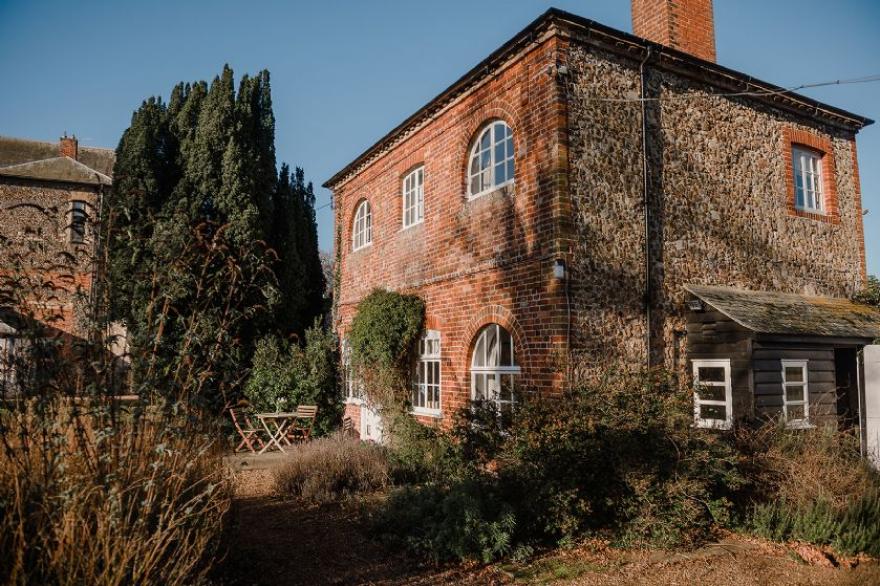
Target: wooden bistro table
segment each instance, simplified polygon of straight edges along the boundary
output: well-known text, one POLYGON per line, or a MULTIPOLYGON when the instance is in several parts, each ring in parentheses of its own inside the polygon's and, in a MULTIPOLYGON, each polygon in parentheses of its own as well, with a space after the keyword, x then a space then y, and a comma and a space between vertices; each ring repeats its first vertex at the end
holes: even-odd
POLYGON ((291 443, 286 437, 286 432, 288 427, 296 420, 297 416, 296 412, 278 412, 274 413, 262 413, 256 415, 270 438, 264 447, 257 453, 261 454, 267 451, 273 446, 283 453, 285 452, 282 442, 290 447, 291 443))

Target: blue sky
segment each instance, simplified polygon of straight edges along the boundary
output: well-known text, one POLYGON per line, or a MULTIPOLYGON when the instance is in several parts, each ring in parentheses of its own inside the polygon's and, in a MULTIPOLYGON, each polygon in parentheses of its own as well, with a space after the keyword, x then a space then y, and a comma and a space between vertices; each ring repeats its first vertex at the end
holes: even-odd
MULTIPOLYGON (((0 134, 54 141, 65 131, 77 134, 82 144, 115 147, 135 108, 147 95, 167 95, 176 81, 213 78, 228 61, 238 77, 267 67, 272 75, 278 159, 302 167, 317 186, 552 5, 623 30, 631 30, 628 0, 489 0, 272 2, 155 0, 131 2, 0 0, 0 134)), ((880 2, 872 0, 715 0, 716 37, 719 63, 784 87, 880 73, 880 2)), ((869 127, 858 136, 864 208, 871 209, 865 220, 869 272, 880 272, 880 127, 869 127)), ((805 94, 880 121, 880 83, 819 88, 805 94)), ((318 211, 321 247, 332 248, 332 211, 327 207, 318 211)), ((318 206, 329 201, 329 191, 318 188, 318 206)))

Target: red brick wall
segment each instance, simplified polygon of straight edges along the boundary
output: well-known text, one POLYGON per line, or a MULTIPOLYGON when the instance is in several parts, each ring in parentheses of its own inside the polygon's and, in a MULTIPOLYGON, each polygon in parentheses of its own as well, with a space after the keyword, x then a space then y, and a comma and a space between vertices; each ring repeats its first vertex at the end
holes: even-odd
POLYGON ((712 0, 632 0, 631 7, 634 34, 673 48, 678 49, 709 61, 715 61, 716 57, 712 0))
POLYGON ((523 367, 522 386, 548 392, 561 388, 560 362, 566 349, 566 315, 563 282, 553 279, 553 262, 560 254, 559 230, 565 174, 566 113, 555 70, 564 41, 553 37, 531 44, 516 62, 502 67, 348 179, 335 187, 337 241, 340 248, 340 286, 337 292, 337 326, 343 336, 356 312, 357 303, 375 287, 417 293, 426 301, 428 328, 441 331, 441 401, 444 418, 470 401, 470 353, 476 334, 483 325, 495 322, 507 328, 513 336, 519 364, 523 367), (488 122, 498 119, 506 121, 513 131, 516 157, 514 186, 469 201, 466 195, 466 169, 471 143, 488 122), (413 227, 402 229, 402 180, 407 172, 423 163, 425 171, 425 221, 413 227), (356 204, 365 198, 371 202, 373 218, 373 245, 352 252, 352 225, 356 204))

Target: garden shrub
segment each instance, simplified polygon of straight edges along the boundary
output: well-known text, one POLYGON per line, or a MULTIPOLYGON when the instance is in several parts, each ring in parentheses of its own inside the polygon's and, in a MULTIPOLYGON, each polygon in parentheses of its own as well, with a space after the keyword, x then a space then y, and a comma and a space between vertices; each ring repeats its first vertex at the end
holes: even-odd
POLYGON ((315 425, 316 435, 327 434, 338 422, 341 407, 336 385, 336 338, 332 331, 325 330, 317 320, 314 325, 306 331, 304 347, 282 340, 274 336, 263 337, 257 344, 251 372, 244 389, 244 394, 254 410, 262 412, 292 410, 300 404, 317 405, 319 409, 315 425))
POLYGON ((388 455, 391 475, 395 484, 414 484, 461 477, 464 472, 463 465, 465 461, 458 452, 459 447, 448 434, 437 428, 423 425, 408 413, 391 413, 391 418, 386 424, 388 455))
POLYGON ((386 488, 389 483, 389 468, 386 450, 380 446, 346 437, 339 432, 331 436, 314 440, 291 451, 275 474, 275 484, 278 492, 318 504, 327 503, 359 494, 372 492, 386 488))

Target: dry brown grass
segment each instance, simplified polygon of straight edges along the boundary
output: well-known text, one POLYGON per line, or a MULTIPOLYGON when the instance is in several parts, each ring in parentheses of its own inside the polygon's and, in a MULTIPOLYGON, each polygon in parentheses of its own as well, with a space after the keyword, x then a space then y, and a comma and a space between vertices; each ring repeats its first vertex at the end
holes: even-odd
POLYGON ((296 448, 275 473, 276 488, 279 493, 297 497, 315 503, 327 503, 356 494, 370 492, 386 488, 389 483, 389 468, 386 451, 382 447, 345 437, 341 432, 329 437, 317 439, 296 448))
POLYGON ((0 412, 4 444, 0 459, 0 547, 5 561, 0 566, 0 582, 11 584, 90 584, 101 585, 198 583, 204 579, 231 500, 230 482, 209 439, 182 428, 179 420, 150 417, 121 417, 96 404, 88 413, 70 410, 70 404, 58 401, 0 412))
POLYGON ((747 445, 747 451, 752 454, 753 471, 752 475, 759 489, 774 500, 781 499, 798 506, 808 505, 818 500, 826 502, 836 508, 842 508, 880 486, 880 476, 860 457, 858 438, 852 433, 838 431, 832 427, 824 426, 815 429, 795 431, 785 430, 779 426, 769 425, 755 431, 742 432, 740 437, 747 445))

